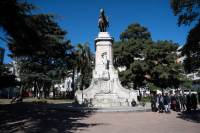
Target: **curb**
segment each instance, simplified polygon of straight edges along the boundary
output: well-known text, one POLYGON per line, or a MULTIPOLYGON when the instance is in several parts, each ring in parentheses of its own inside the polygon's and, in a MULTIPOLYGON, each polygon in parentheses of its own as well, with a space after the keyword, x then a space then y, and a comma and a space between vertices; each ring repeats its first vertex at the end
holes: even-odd
POLYGON ((50 106, 49 105, 49 109, 63 111, 75 112, 86 113, 129 113, 144 112, 152 112, 152 110, 150 109, 136 109, 122 110, 115 110, 101 109, 97 110, 99 109, 94 110, 96 109, 92 110, 94 109, 73 109, 73 106, 72 108, 70 107, 64 109, 62 108, 58 108, 50 106))

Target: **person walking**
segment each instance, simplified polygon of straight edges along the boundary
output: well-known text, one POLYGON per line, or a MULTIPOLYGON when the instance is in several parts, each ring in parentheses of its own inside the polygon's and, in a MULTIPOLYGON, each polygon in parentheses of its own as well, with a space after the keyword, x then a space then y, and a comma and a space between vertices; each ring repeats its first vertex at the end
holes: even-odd
POLYGON ((151 104, 152 112, 156 112, 156 98, 152 92, 151 94, 151 104))
POLYGON ((194 111, 196 111, 197 104, 197 100, 196 96, 192 93, 191 99, 192 103, 192 107, 194 108, 194 111))
POLYGON ((186 103, 187 111, 190 112, 191 112, 191 100, 190 102, 191 99, 189 95, 187 95, 187 105, 186 103))
POLYGON ((159 111, 159 113, 162 113, 163 111, 163 98, 159 92, 157 99, 159 111))
POLYGON ((185 94, 184 93, 183 100, 183 111, 187 110, 186 109, 187 99, 185 94))
POLYGON ((174 111, 175 110, 177 112, 181 111, 180 110, 180 107, 179 100, 177 96, 178 95, 175 95, 174 100, 175 101, 176 101, 174 105, 175 107, 174 111))
POLYGON ((174 110, 174 104, 173 103, 174 99, 173 94, 171 94, 170 99, 171 105, 171 109, 174 110))
POLYGON ((165 92, 163 99, 163 101, 165 108, 165 112, 166 114, 169 113, 169 109, 168 105, 169 101, 169 98, 165 92))
POLYGON ((183 107, 185 110, 184 105, 184 99, 183 101, 184 97, 183 98, 182 94, 180 94, 179 99, 180 99, 181 107, 181 111, 183 111, 183 107))

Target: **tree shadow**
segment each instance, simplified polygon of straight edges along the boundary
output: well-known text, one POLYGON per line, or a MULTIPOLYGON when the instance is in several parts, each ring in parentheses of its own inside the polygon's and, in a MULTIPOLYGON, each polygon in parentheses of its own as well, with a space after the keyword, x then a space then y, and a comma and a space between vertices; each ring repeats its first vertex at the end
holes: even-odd
POLYGON ((37 133, 35 132, 41 133, 43 132, 48 133, 57 132, 62 133, 66 132, 71 133, 77 131, 87 131, 87 128, 93 127, 94 126, 105 125, 107 124, 99 123, 82 123, 81 120, 86 119, 93 115, 94 115, 94 113, 90 113, 68 112, 64 111, 50 110, 48 107, 52 104, 44 103, 25 103, 21 104, 8 104, 0 105, 0 114, 1 118, 0 121, 0 125, 1 133, 14 132, 22 132, 37 133))
POLYGON ((190 113, 186 111, 184 112, 178 113, 177 119, 178 118, 188 121, 198 123, 200 123, 200 110, 195 110, 197 111, 192 110, 190 113))

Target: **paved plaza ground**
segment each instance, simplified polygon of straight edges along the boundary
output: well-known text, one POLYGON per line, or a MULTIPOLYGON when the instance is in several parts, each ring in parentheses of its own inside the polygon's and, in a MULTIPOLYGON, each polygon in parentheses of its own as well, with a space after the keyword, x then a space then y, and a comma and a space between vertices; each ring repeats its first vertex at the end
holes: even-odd
POLYGON ((0 104, 0 132, 3 133, 58 133, 90 132, 93 133, 124 133, 128 132, 141 133, 180 133, 200 133, 200 109, 195 112, 192 109, 192 113, 182 112, 174 112, 173 110, 171 114, 162 114, 151 112, 122 113, 86 113, 72 112, 53 110, 49 109, 49 106, 52 106, 54 104, 42 103, 24 103, 20 104, 0 104))

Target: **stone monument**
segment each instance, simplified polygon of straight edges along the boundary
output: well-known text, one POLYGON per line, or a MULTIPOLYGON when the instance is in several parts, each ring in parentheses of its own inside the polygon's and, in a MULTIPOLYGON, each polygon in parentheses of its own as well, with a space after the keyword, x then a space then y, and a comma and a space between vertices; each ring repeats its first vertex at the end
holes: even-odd
POLYGON ((114 38, 109 36, 111 35, 107 32, 99 32, 98 37, 95 38, 95 49, 96 53, 95 70, 93 70, 92 80, 90 85, 87 89, 81 90, 80 91, 80 86, 78 86, 78 90, 75 93, 75 106, 82 106, 103 107, 110 107, 121 106, 125 106, 125 100, 128 99, 130 100, 128 101, 132 101, 133 97, 136 101, 137 99, 137 91, 132 89, 130 90, 123 87, 122 86, 119 80, 118 75, 118 70, 115 70, 114 66, 113 65, 113 54, 112 47, 114 39, 114 38))

